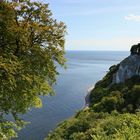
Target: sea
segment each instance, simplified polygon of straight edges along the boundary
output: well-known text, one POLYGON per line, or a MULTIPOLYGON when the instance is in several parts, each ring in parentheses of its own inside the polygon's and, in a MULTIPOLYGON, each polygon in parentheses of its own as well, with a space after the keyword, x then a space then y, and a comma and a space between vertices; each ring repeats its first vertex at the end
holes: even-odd
POLYGON ((110 66, 117 64, 122 60, 129 55, 129 52, 113 51, 67 51, 65 57, 67 58, 67 62, 66 63, 67 67, 66 69, 59 67, 58 66, 59 75, 57 78, 57 83, 54 87, 55 91, 55 95, 53 96, 41 97, 41 98, 43 102, 43 107, 40 109, 36 109, 32 108, 27 114, 23 115, 22 116, 22 117, 25 121, 30 122, 27 126, 20 131, 19 131, 17 140, 44 140, 45 137, 56 128, 56 126, 62 122, 63 121, 73 116, 77 112, 84 107, 85 103, 85 97, 89 88, 94 85, 97 81, 101 80, 106 73, 107 73, 110 66))

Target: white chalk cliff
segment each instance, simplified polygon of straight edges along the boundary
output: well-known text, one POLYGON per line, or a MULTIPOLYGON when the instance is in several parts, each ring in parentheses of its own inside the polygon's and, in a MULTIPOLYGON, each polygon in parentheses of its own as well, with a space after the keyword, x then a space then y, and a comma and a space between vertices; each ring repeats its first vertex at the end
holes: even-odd
POLYGON ((114 73, 113 78, 112 84, 119 83, 123 83, 128 79, 132 78, 134 76, 140 76, 140 55, 136 54, 132 54, 134 55, 131 54, 130 56, 123 60, 120 64, 118 70, 114 73))

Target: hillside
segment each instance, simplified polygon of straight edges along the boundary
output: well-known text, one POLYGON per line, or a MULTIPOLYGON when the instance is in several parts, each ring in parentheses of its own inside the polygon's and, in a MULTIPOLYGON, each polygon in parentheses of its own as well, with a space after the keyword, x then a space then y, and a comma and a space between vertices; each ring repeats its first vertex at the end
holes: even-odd
POLYGON ((90 100, 89 107, 84 109, 80 111, 72 118, 61 123, 53 132, 49 134, 46 140, 140 140, 140 110, 139 112, 140 106, 140 52, 139 54, 140 48, 140 44, 132 46, 130 56, 129 56, 117 65, 110 67, 109 71, 104 78, 100 81, 96 83, 95 88, 91 91, 89 100, 90 100))

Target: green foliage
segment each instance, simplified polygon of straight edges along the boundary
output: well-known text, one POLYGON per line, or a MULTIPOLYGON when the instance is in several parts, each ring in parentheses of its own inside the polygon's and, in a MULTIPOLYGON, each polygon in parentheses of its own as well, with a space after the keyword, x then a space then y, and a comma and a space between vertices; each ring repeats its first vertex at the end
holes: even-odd
POLYGON ((138 140, 138 139, 140 136, 139 131, 140 133, 140 116, 135 114, 119 114, 116 112, 111 113, 113 114, 103 113, 95 113, 90 110, 86 111, 82 111, 76 118, 72 118, 69 120, 64 122, 60 125, 57 128, 51 135, 50 133, 46 139, 47 140, 57 140, 58 137, 61 140, 107 140, 131 140, 135 139, 138 140), (77 126, 77 123, 83 125, 80 125, 80 127, 77 126), (70 129, 72 128, 77 128, 75 129, 70 129), (84 127, 87 126, 88 124, 88 127, 84 127))
POLYGON ((93 128, 90 130, 89 131, 91 134, 93 138, 93 140, 95 139, 102 140, 134 140, 134 139, 138 140, 140 136, 139 132, 140 130, 140 121, 139 116, 131 114, 124 114, 116 115, 115 113, 115 116, 113 115, 108 116, 107 118, 100 121, 95 128, 93 128))
POLYGON ((4 1, 0 2, 0 114, 1 118, 5 118, 5 114, 12 113, 16 123, 12 122, 10 124, 8 120, 0 119, 0 139, 7 139, 16 135, 13 129, 14 125, 19 125, 18 120, 17 114, 26 113, 30 107, 41 107, 42 103, 41 102, 40 95, 47 95, 53 91, 52 86, 56 81, 56 76, 58 73, 56 67, 58 64, 63 66, 65 61, 64 54, 64 45, 65 41, 66 27, 63 22, 58 22, 52 18, 52 14, 48 7, 48 4, 44 4, 37 2, 32 2, 29 0, 14 0, 10 1, 4 1), (10 132, 3 130, 5 124, 7 127, 7 122, 10 132))
POLYGON ((104 88, 98 87, 96 88, 91 91, 90 98, 90 102, 94 103, 98 103, 101 99, 102 100, 103 97, 109 94, 109 92, 107 88, 104 88))
POLYGON ((106 112, 111 112, 114 110, 116 110, 120 112, 120 113, 127 112, 133 113, 138 109, 140 108, 140 87, 139 85, 140 81, 140 77, 138 76, 134 77, 131 77, 133 78, 127 80, 125 83, 115 84, 110 86, 102 87, 102 81, 104 84, 104 80, 99 82, 101 83, 99 84, 91 91, 90 98, 90 105, 93 110, 97 112, 101 112, 99 111, 106 112))
POLYGON ((122 96, 122 93, 118 91, 113 91, 109 94, 111 95, 105 96, 101 99, 103 100, 100 100, 97 104, 93 104, 93 110, 97 112, 108 112, 110 113, 114 110, 118 110, 119 112, 121 108, 124 103, 124 99, 120 96, 122 96))
POLYGON ((4 120, 2 116, 0 119, 1 120, 0 125, 0 139, 3 140, 8 140, 12 138, 13 137, 17 137, 17 132, 16 134, 15 129, 18 130, 19 130, 26 124, 28 123, 23 121, 23 120, 18 119, 17 118, 16 123, 11 121, 7 121, 5 118, 4 120))
POLYGON ((111 84, 113 77, 112 78, 113 73, 114 73, 118 70, 119 66, 119 63, 118 65, 114 65, 109 68, 109 71, 104 78, 100 81, 96 83, 95 87, 100 87, 105 88, 109 86, 111 84))

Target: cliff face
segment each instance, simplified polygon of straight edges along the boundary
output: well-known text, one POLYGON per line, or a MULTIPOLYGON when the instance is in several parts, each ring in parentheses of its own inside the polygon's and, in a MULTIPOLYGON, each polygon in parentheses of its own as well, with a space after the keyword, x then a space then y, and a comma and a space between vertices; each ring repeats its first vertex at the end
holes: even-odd
POLYGON ((125 59, 121 62, 118 69, 113 75, 113 79, 112 84, 124 83, 126 80, 132 78, 134 76, 140 76, 140 55, 136 54, 132 55, 131 55, 125 59))

